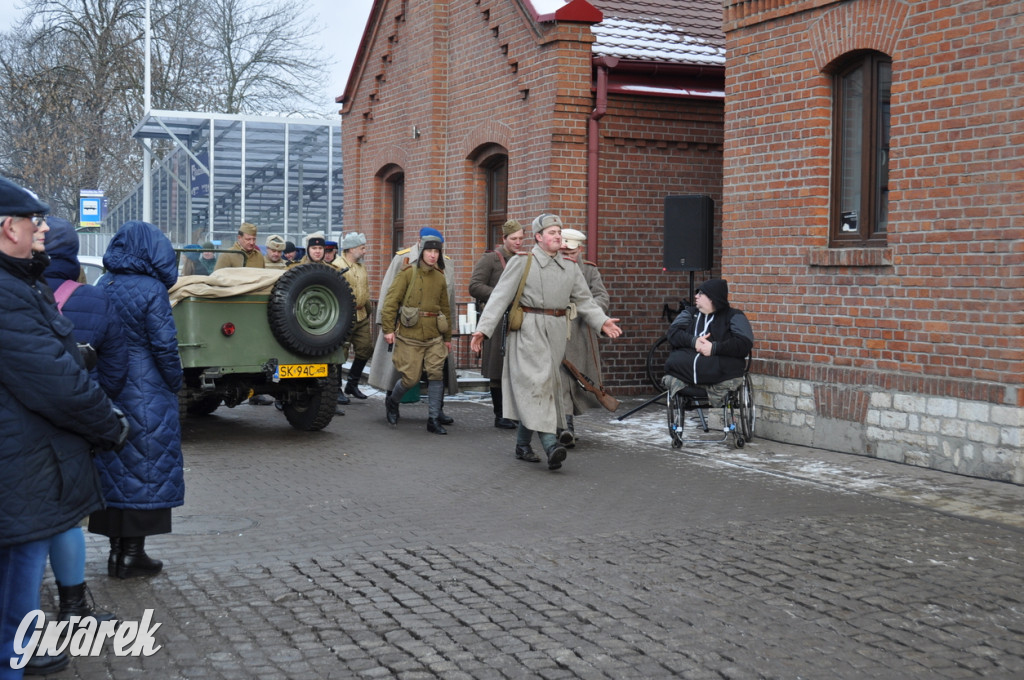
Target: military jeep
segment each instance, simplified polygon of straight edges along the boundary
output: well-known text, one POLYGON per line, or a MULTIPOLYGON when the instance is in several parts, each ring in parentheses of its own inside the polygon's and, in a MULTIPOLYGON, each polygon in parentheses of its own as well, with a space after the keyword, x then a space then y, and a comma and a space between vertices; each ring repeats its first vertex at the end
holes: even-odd
POLYGON ((244 268, 221 269, 208 276, 183 276, 170 291, 184 378, 178 401, 182 416, 210 415, 222 404, 231 408, 258 395, 270 395, 279 405, 289 423, 298 430, 315 431, 327 426, 335 414, 340 369, 345 360, 344 344, 354 317, 354 301, 349 285, 337 268, 322 264, 306 264, 283 270, 244 268))

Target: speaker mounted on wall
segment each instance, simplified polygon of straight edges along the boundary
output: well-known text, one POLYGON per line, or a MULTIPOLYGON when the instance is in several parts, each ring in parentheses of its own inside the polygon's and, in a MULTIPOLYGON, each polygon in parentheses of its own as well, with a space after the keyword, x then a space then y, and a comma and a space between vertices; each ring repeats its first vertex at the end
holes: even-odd
POLYGON ((677 195, 665 197, 664 218, 664 253, 663 266, 665 271, 711 271, 713 264, 713 235, 714 201, 709 195, 677 195))

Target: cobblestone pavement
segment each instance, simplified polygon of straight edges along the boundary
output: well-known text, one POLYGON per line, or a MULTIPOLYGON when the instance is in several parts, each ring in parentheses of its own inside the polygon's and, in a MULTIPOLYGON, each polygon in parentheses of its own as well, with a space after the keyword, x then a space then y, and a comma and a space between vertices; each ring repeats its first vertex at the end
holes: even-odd
POLYGON ((90 536, 87 577, 97 601, 133 621, 151 607, 161 649, 151 657, 78 658, 56 678, 695 678, 1018 678, 1024 676, 1024 488, 758 440, 738 451, 719 444, 672 450, 661 410, 653 406, 620 423, 603 411, 576 419, 582 438, 559 473, 513 459, 514 433, 493 429, 490 405, 463 397, 445 406, 457 421, 446 438, 425 433, 426 406, 404 406, 398 427, 387 426, 379 393, 365 402, 353 403, 321 433, 298 433, 271 407, 243 406, 185 422, 187 503, 175 513, 175 533, 148 540, 149 553, 165 561, 165 572, 149 580, 116 581, 105 577, 105 544, 90 536))

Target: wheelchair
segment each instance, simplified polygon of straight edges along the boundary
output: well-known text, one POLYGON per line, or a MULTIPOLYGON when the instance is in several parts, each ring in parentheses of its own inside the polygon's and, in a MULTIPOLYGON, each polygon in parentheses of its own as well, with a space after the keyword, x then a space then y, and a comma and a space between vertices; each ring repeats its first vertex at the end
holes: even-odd
POLYGON ((731 379, 715 385, 690 385, 670 374, 663 376, 662 384, 666 391, 667 422, 673 448, 681 448, 684 443, 704 443, 730 440, 736 448, 741 448, 753 438, 756 421, 756 409, 749 371, 751 360, 748 356, 746 368, 742 377, 731 379), (687 413, 696 412, 703 433, 710 432, 708 413, 719 406, 722 411, 722 436, 720 440, 704 438, 687 438, 683 435, 687 413))

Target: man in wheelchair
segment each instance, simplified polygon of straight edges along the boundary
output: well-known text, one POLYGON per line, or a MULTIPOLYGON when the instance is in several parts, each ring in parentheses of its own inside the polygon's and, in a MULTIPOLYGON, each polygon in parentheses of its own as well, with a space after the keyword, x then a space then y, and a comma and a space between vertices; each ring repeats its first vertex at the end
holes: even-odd
POLYGON ((727 281, 723 279, 710 279, 701 284, 695 296, 695 306, 684 308, 673 321, 667 334, 672 350, 666 362, 665 387, 672 392, 684 389, 689 396, 698 396, 699 390, 685 389, 690 386, 698 386, 707 391, 707 398, 712 406, 721 406, 727 393, 740 387, 746 371, 747 358, 753 348, 754 336, 750 323, 743 312, 729 306, 727 281))

